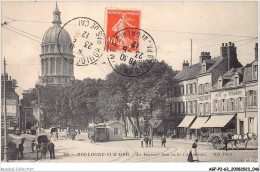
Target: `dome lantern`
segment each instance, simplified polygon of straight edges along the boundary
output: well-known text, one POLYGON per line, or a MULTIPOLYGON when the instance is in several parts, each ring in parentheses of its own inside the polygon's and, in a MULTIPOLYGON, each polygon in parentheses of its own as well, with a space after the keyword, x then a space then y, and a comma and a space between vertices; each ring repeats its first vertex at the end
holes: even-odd
POLYGON ((60 17, 60 13, 61 13, 58 8, 57 1, 56 3, 56 7, 54 11, 53 12, 53 19, 52 23, 55 25, 59 25, 60 27, 61 22, 62 24, 60 17))

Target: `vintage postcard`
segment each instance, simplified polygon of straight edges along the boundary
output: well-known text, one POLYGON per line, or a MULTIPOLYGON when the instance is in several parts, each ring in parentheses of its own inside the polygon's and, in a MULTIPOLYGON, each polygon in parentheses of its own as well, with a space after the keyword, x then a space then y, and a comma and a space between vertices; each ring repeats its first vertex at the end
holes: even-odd
MULTIPOLYGON (((259 138, 258 91, 258 2, 216 2, 143 2, 139 1, 133 2, 107 1, 92 2, 84 1, 77 2, 71 1, 1 1, 1 171, 47 171, 57 163, 65 163, 58 169, 51 170, 80 170, 81 167, 76 168, 75 163, 88 166, 95 162, 94 169, 106 168, 98 163, 110 164, 121 162, 133 163, 141 170, 173 170, 187 171, 196 169, 212 171, 259 171, 258 142, 259 138), (179 164, 191 167, 174 169, 179 164), (155 162, 167 164, 155 167, 155 162), (140 164, 146 164, 146 169, 139 168, 140 164), (17 168, 12 167, 23 161, 17 168)), ((117 168, 124 170, 134 170, 128 163, 124 168, 117 168)), ((118 166, 114 164, 114 170, 118 166)))

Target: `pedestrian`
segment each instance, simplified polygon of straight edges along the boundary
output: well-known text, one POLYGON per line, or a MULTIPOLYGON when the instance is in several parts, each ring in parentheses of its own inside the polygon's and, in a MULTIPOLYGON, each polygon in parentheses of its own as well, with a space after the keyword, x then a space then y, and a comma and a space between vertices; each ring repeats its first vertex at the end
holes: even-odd
POLYGON ((80 128, 78 131, 78 134, 80 134, 80 128))
POLYGON ((192 148, 189 153, 188 156, 188 162, 192 162, 196 161, 199 162, 197 151, 197 147, 198 139, 195 139, 194 143, 192 144, 192 148))
POLYGON ((164 135, 161 137, 161 147, 165 147, 166 141, 166 139, 164 135))
POLYGON ((173 139, 177 138, 176 137, 176 130, 174 128, 173 133, 173 139))
MULTIPOLYGON (((19 153, 21 156, 22 159, 24 155, 23 154, 24 148, 22 139, 19 139, 18 142, 19 146, 18 144, 19 153)), ((19 157, 19 156, 18 155, 18 157, 19 157)))
POLYGON ((47 149, 49 150, 50 154, 50 159, 55 159, 55 149, 54 151, 55 146, 49 139, 48 142, 47 149))
POLYGON ((144 139, 144 141, 147 148, 148 146, 148 139, 147 134, 144 139))
POLYGON ((56 139, 58 140, 58 130, 55 134, 56 139))
POLYGON ((143 144, 144 140, 143 136, 141 136, 141 146, 143 149, 143 144))
POLYGON ((32 154, 33 152, 34 154, 34 150, 37 148, 35 148, 36 144, 36 142, 35 138, 34 138, 31 143, 32 154))
POLYGON ((151 147, 151 137, 148 137, 148 146, 151 147))
POLYGON ((227 135, 224 135, 223 137, 223 141, 225 146, 225 150, 228 151, 228 146, 227 148, 228 143, 228 139, 227 135))

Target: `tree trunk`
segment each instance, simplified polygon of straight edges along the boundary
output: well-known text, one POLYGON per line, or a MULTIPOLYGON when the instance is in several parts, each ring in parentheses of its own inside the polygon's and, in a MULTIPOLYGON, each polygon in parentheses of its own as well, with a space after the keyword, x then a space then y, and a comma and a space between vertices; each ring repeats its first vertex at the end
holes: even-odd
POLYGON ((139 113, 136 113, 136 116, 137 128, 139 135, 140 139, 141 137, 141 132, 139 122, 139 113))
POLYGON ((122 113, 122 118, 124 123, 125 133, 125 137, 127 137, 127 130, 125 118, 124 111, 124 109, 122 113))
MULTIPOLYGON (((131 124, 134 129, 136 128, 135 125, 134 125, 132 120, 130 116, 128 114, 127 116, 131 124)), ((132 130, 132 132, 133 132, 133 131, 132 130)))

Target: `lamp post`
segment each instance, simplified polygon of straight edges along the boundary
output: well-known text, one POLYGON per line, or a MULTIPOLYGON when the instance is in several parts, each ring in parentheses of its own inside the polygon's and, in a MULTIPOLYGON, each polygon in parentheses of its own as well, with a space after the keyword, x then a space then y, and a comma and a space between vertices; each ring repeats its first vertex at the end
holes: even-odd
POLYGON ((8 162, 8 139, 7 124, 7 115, 6 100, 6 61, 4 57, 4 85, 3 83, 4 87, 4 91, 3 89, 4 95, 3 93, 4 103, 3 101, 4 105, 4 162, 8 162))

